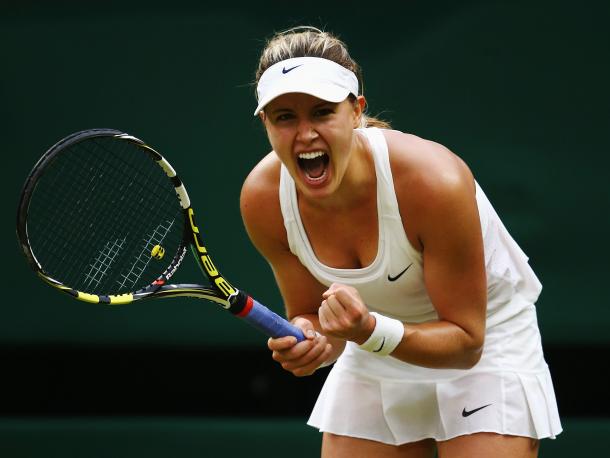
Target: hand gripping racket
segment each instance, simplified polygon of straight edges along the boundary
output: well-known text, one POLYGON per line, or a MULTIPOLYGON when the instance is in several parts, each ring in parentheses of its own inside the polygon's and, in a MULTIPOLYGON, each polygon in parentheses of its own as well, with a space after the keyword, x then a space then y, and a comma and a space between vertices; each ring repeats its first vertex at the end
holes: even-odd
POLYGON ((25 182, 18 209, 17 232, 22 249, 30 265, 46 283, 82 301, 105 304, 123 304, 145 299, 184 296, 206 299, 217 303, 271 337, 294 336, 300 341, 305 338, 300 330, 228 282, 215 265, 202 239, 186 189, 169 162, 141 140, 117 130, 95 129, 74 133, 55 144, 38 161, 25 182), (209 281, 209 286, 194 284, 167 284, 185 258, 188 246, 209 281))

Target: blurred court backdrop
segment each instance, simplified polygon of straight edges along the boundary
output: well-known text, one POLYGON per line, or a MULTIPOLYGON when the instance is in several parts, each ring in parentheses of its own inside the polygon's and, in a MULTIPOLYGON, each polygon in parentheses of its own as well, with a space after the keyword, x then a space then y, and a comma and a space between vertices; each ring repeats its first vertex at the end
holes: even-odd
MULTIPOLYGON (((324 28, 342 37, 363 69, 369 111, 391 122, 395 128, 443 143, 467 162, 509 229, 527 254, 544 287, 538 306, 540 326, 567 432, 556 441, 544 443, 541 456, 564 454, 575 444, 608 429, 610 414, 602 383, 593 375, 610 346, 609 256, 610 186, 608 182, 610 110, 610 9, 605 2, 531 1, 407 1, 374 5, 369 2, 245 2, 73 1, 0 1, 0 106, 5 207, 1 234, 6 256, 1 268, 5 283, 0 311, 0 348, 4 370, 0 387, 0 449, 7 456, 35 456, 44 443, 59 456, 169 456, 159 441, 181 456, 243 455, 219 430, 252 431, 252 425, 271 438, 246 450, 271 456, 280 443, 296 443, 304 455, 317 452, 319 437, 303 425, 326 371, 302 381, 283 373, 268 356, 264 337, 209 303, 177 299, 112 308, 81 303, 60 295, 36 279, 22 258, 14 232, 14 218, 23 180, 39 156, 58 139, 77 130, 99 127, 117 128, 142 138, 171 160, 188 187, 210 250, 228 278, 280 313, 283 307, 269 268, 249 243, 241 222, 238 201, 242 181, 269 147, 260 123, 251 114, 255 106, 253 79, 259 51, 271 33, 304 23, 324 28), (95 430, 102 446, 79 449, 75 442, 87 444, 95 430), (28 438, 41 434, 49 440, 33 443, 28 438), (144 430, 164 433, 138 436, 144 430)), ((199 275, 195 268, 178 273, 187 282, 199 275)))

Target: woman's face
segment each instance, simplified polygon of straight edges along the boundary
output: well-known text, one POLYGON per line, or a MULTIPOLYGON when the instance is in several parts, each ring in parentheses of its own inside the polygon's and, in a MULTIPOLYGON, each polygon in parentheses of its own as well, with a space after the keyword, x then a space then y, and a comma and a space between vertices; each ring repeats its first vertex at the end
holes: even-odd
POLYGON ((349 164, 354 138, 354 128, 358 127, 365 100, 360 96, 355 104, 349 98, 339 103, 328 102, 306 94, 298 93, 289 93, 278 97, 270 102, 261 114, 272 147, 295 181, 298 189, 307 197, 316 198, 330 195, 338 189, 349 164))

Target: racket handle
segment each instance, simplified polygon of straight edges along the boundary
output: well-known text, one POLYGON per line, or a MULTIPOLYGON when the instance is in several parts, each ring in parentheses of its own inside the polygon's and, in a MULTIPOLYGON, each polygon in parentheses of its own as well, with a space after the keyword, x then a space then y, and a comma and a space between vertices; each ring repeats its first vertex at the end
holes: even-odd
POLYGON ((260 331, 269 336, 275 338, 287 336, 295 336, 298 342, 305 340, 305 336, 301 330, 263 305, 248 295, 244 294, 245 304, 242 310, 234 314, 241 318, 260 331))

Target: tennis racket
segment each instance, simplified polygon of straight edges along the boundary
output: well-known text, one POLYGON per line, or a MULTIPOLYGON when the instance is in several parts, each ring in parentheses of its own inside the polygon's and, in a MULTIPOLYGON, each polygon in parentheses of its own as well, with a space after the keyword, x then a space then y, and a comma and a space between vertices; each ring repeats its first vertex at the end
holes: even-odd
POLYGON ((26 180, 20 199, 17 220, 17 233, 20 244, 29 264, 43 281, 60 291, 84 302, 107 304, 125 304, 145 299, 187 296, 212 301, 271 337, 295 336, 299 342, 305 338, 300 330, 231 284, 219 271, 202 239, 186 189, 173 168, 163 156, 139 139, 117 130, 107 129, 93 129, 75 133, 59 141, 40 158, 26 180), (187 255, 189 247, 210 285, 168 283, 187 255))

